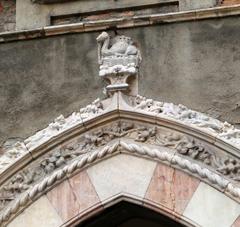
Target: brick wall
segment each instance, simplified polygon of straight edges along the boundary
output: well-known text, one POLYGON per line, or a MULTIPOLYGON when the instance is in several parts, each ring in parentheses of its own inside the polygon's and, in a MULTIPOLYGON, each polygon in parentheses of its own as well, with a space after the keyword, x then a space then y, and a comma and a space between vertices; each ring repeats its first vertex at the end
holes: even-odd
POLYGON ((16 0, 0 0, 0 32, 8 31, 12 31, 15 30, 16 18, 16 0))

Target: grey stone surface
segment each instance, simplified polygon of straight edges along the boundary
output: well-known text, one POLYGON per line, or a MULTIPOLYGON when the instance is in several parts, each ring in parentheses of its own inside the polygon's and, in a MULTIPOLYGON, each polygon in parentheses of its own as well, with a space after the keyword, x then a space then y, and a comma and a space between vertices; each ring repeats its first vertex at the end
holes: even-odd
POLYGON ((144 159, 139 158, 128 155, 121 154, 110 158, 97 164, 89 168, 87 171, 92 182, 101 201, 117 195, 122 193, 126 193, 143 198, 146 192, 148 186, 152 177, 154 170, 156 166, 156 162, 151 161, 144 159))
POLYGON ((240 205, 236 202, 227 197, 222 193, 207 185, 201 182, 200 184, 190 201, 186 209, 183 214, 185 216, 190 219, 194 221, 201 226, 206 227, 231 227, 234 222, 240 213, 240 205))
MULTIPOLYGON (((236 125, 240 123, 239 85, 240 81, 239 73, 240 69, 240 26, 238 17, 171 24, 122 30, 117 31, 121 34, 131 37, 138 42, 143 58, 139 86, 140 94, 165 102, 181 103, 192 109, 209 114, 222 120, 226 120, 236 125)), ((0 143, 11 137, 20 137, 24 138, 45 127, 50 122, 61 114, 67 115, 101 96, 103 85, 98 75, 97 50, 97 44, 95 39, 100 33, 89 33, 57 36, 50 38, 13 42, 0 45, 0 143)))
POLYGON ((22 213, 9 224, 8 227, 34 227, 38 226, 45 227, 56 227, 61 226, 63 222, 52 205, 50 203, 46 196, 42 196, 41 198, 36 201, 30 206, 22 213))

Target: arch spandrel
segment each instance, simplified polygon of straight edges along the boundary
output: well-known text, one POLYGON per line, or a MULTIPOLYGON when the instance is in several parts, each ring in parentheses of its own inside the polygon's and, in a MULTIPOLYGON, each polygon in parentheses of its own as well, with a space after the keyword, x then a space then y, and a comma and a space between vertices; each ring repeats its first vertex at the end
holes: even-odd
POLYGON ((48 227, 57 226, 71 226, 85 220, 123 200, 131 202, 154 210, 169 217, 170 218, 187 226, 215 226, 210 224, 214 223, 218 226, 231 226, 239 214, 240 210, 238 203, 225 196, 219 191, 204 183, 200 180, 184 172, 175 169, 162 163, 130 154, 125 150, 106 158, 84 169, 65 180, 56 184, 55 186, 47 191, 9 224, 10 227, 27 226, 31 223, 33 225, 42 224, 45 218, 55 216, 54 223, 48 227), (229 215, 219 218, 218 213, 218 208, 221 204, 229 210, 229 215), (203 211, 206 216, 212 215, 211 220, 201 217, 196 219, 194 211, 197 208, 199 213, 203 211), (201 199, 203 204, 198 204, 201 199), (41 217, 40 222, 37 217, 41 217))
MULTIPOLYGON (((107 50, 101 51, 102 47, 99 43, 100 76, 112 83, 106 87, 108 98, 103 100, 97 99, 92 103, 66 118, 61 115, 45 128, 5 152, 0 159, 0 191, 1 199, 0 222, 2 226, 13 223, 21 226, 24 215, 32 214, 31 207, 38 206, 39 199, 42 207, 46 205, 51 210, 61 223, 70 223, 72 218, 76 217, 76 222, 92 211, 86 204, 93 199, 95 203, 97 211, 120 198, 130 198, 152 208, 156 209, 179 221, 186 220, 187 226, 211 226, 214 222, 218 226, 230 227, 240 213, 239 207, 240 195, 239 181, 240 165, 240 130, 236 129, 228 123, 224 123, 183 106, 157 101, 138 95, 137 88, 137 82, 131 85, 127 83, 129 77, 137 79, 141 58, 139 50, 135 49, 134 56, 124 54, 120 56, 107 50), (200 199, 204 200, 204 193, 211 202, 204 204, 209 215, 216 214, 215 205, 222 203, 231 210, 230 214, 219 222, 213 218, 211 222, 200 215, 196 217, 190 208, 196 206, 200 199), (69 201, 77 196, 77 192, 73 195, 71 182, 73 178, 82 186, 92 190, 90 194, 95 191, 95 195, 85 202, 84 197, 78 198, 77 204, 72 203, 65 207, 55 196, 68 193, 69 201), (159 186, 161 177, 170 180, 165 190, 159 186), (161 198, 162 194, 157 193, 162 190, 168 199, 166 203, 161 198), (180 178, 185 183, 177 182, 180 178), (148 174, 146 167, 150 165, 148 174), (59 207, 67 210, 59 211, 59 207), (97 186, 105 185, 103 189, 97 186), (182 202, 177 203, 180 197, 182 202), (73 212, 70 216, 67 212, 73 212), (80 205, 84 202, 85 207, 80 205), (138 187, 144 181, 142 186, 138 187)), ((103 38, 108 38, 108 33, 99 36, 98 42, 102 42, 103 38)), ((121 40, 126 40, 132 44, 129 39, 121 36, 121 40)))

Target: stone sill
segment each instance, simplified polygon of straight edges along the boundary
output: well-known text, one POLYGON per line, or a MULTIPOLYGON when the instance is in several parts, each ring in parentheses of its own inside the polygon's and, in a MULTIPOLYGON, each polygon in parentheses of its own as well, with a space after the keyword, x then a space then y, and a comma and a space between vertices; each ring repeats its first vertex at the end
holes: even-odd
POLYGON ((157 14, 128 17, 129 18, 121 18, 86 22, 70 24, 66 25, 48 26, 31 30, 16 31, 12 32, 8 32, 0 33, 0 43, 2 43, 20 40, 26 40, 38 38, 42 38, 51 36, 74 33, 80 33, 93 31, 97 31, 108 30, 112 28, 118 29, 145 26, 160 24, 200 20, 212 18, 219 18, 224 17, 235 16, 240 15, 240 5, 233 5, 235 6, 217 7, 207 9, 195 10, 182 12, 178 12, 165 14, 157 14))

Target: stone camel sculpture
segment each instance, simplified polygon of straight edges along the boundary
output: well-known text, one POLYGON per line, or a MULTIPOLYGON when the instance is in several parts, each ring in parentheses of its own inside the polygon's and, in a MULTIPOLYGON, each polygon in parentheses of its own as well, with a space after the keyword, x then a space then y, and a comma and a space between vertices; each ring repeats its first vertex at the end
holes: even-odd
POLYGON ((98 47, 98 58, 99 64, 103 64, 102 58, 106 57, 115 56, 121 57, 133 55, 137 56, 137 54, 141 60, 140 53, 140 52, 134 44, 133 46, 133 42, 131 38, 121 35, 119 35, 113 38, 110 38, 110 36, 107 32, 103 32, 97 37, 98 47))

